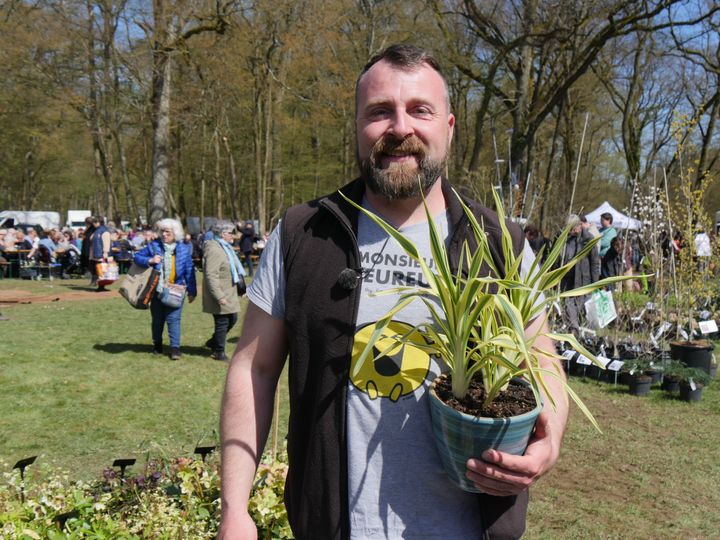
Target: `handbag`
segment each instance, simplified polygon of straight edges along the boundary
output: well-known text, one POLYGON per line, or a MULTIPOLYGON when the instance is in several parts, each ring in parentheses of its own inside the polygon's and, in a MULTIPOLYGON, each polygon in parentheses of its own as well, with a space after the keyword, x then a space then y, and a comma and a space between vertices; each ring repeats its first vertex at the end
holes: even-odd
POLYGON ((246 294, 247 288, 244 276, 239 276, 239 280, 237 284, 236 284, 238 296, 242 297, 246 294))
POLYGON ((155 291, 160 278, 160 272, 152 266, 145 268, 133 262, 129 270, 120 287, 119 292, 128 302, 133 308, 140 309, 148 309, 152 296, 155 291))
POLYGON ((167 306, 173 308, 178 308, 182 306, 185 298, 187 286, 179 284, 166 284, 160 293, 159 298, 162 303, 167 306))
POLYGON ((97 282, 98 286, 103 286, 111 284, 118 280, 119 276, 119 268, 116 262, 101 262, 96 264, 97 282))

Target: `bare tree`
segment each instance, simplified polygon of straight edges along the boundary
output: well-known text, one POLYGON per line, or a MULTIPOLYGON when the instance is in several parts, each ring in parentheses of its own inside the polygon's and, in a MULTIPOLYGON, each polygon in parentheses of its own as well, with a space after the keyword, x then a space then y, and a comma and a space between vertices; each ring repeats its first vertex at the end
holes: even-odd
MULTIPOLYGON (((521 179, 533 168, 535 157, 535 137, 541 125, 558 105, 568 91, 589 69, 607 43, 616 38, 640 30, 648 32, 663 28, 693 25, 712 16, 720 7, 713 5, 680 19, 670 17, 673 8, 680 0, 625 0, 576 2, 572 0, 511 0, 499 3, 479 3, 472 0, 445 2, 430 0, 446 36, 450 35, 447 19, 458 19, 464 22, 465 31, 477 41, 464 54, 456 49, 454 39, 448 42, 450 53, 457 68, 486 89, 491 88, 493 98, 500 102, 511 119, 512 130, 510 143, 511 167, 521 179), (488 63, 488 50, 495 60, 488 63)), ((485 118, 478 118, 477 122, 482 123, 485 118)), ((688 5, 683 13, 689 14, 688 5)))
POLYGON ((153 129, 152 168, 149 220, 153 222, 167 215, 171 198, 169 190, 169 178, 171 155, 170 123, 171 119, 171 95, 173 71, 173 58, 175 54, 186 49, 188 41, 194 36, 208 32, 224 33, 228 25, 231 11, 236 4, 235 0, 228 0, 213 2, 194 2, 190 0, 171 2, 167 0, 153 0, 153 24, 146 21, 139 24, 145 31, 152 48, 152 71, 151 120, 153 129))

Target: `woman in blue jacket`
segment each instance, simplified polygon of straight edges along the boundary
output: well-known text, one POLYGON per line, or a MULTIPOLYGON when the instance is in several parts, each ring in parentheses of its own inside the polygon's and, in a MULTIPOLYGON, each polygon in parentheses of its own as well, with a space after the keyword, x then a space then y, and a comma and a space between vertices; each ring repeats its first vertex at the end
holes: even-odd
POLYGON ((177 307, 173 306, 168 294, 171 289, 170 284, 185 285, 188 302, 192 303, 197 295, 195 272, 193 264, 191 246, 182 242, 183 228, 179 221, 167 218, 157 222, 156 227, 159 237, 135 254, 135 262, 142 267, 154 266, 160 273, 160 280, 151 302, 153 353, 159 355, 163 352, 162 342, 164 327, 167 322, 170 344, 170 360, 177 360, 181 357, 180 346, 182 302, 177 307))

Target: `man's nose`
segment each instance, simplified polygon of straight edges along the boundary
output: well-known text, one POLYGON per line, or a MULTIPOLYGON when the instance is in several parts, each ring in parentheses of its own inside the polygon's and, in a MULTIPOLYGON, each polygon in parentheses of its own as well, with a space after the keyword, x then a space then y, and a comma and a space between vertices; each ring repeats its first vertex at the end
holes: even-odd
POLYGON ((393 116, 390 128, 390 132, 394 134, 397 138, 402 139, 413 133, 412 118, 404 111, 397 111, 393 116))

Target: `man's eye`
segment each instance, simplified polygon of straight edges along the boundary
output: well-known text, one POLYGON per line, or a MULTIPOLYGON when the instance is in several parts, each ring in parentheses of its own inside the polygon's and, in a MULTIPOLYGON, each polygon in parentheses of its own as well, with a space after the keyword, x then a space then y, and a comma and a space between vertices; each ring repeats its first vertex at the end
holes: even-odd
POLYGON ((386 117, 389 113, 388 109, 382 108, 378 109, 374 109, 369 112, 368 116, 371 118, 381 118, 386 117))
POLYGON ((432 112, 429 107, 423 106, 419 106, 414 109, 414 113, 418 115, 427 115, 432 114, 432 112))

